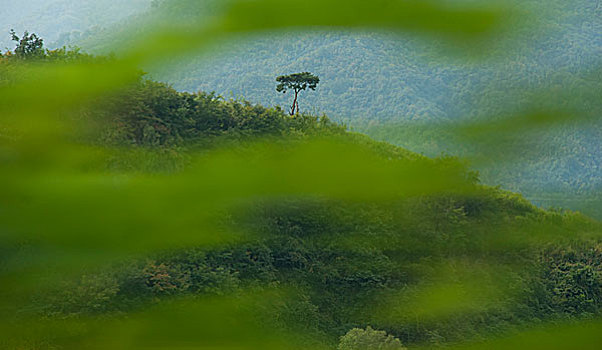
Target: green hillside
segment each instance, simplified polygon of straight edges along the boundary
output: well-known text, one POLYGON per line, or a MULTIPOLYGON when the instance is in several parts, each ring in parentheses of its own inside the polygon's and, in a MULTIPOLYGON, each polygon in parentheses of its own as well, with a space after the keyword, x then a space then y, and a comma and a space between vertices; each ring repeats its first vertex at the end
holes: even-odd
MULTIPOLYGON (((489 66, 477 52, 487 48, 502 24, 523 24, 511 9, 483 6, 471 1, 458 2, 331 0, 292 2, 273 0, 192 1, 152 1, 153 11, 132 16, 118 30, 100 29, 78 38, 100 52, 113 47, 116 55, 93 55, 76 48, 47 49, 39 36, 16 33, 15 48, 0 54, 0 348, 14 350, 262 349, 410 350, 414 349, 597 350, 602 340, 602 223, 580 213, 561 209, 544 210, 510 189, 528 186, 551 195, 548 185, 563 180, 564 191, 591 197, 598 177, 599 70, 585 68, 560 54, 551 60, 537 44, 516 47, 542 56, 545 67, 538 71, 527 56, 489 66), (318 103, 333 76, 312 69, 321 78, 318 91, 303 91, 297 114, 284 103, 259 103, 251 93, 250 100, 158 81, 180 70, 178 81, 189 82, 197 80, 201 62, 184 63, 185 57, 200 49, 207 56, 217 47, 239 46, 240 37, 281 29, 288 46, 296 44, 290 28, 313 28, 306 38, 342 51, 340 66, 326 50, 322 60, 354 79, 358 93, 378 82, 375 76, 365 77, 359 43, 377 38, 368 28, 388 28, 414 35, 409 53, 428 43, 448 43, 412 56, 423 66, 404 65, 424 79, 411 91, 424 93, 424 111, 436 100, 442 113, 470 111, 459 124, 454 115, 412 120, 322 114, 318 103), (433 55, 471 48, 458 57, 457 81, 442 67, 441 96, 457 98, 448 105, 428 88, 437 77, 421 69, 445 64, 433 55), (349 34, 317 31, 315 25, 357 30, 349 34), (506 189, 490 185, 507 178, 506 189)), ((517 27, 501 36, 492 46, 504 51, 518 42, 511 35, 528 35, 533 27, 517 27)), ((250 53, 231 66, 224 57, 230 80, 245 79, 245 59, 257 58, 250 53)), ((353 90, 347 99, 331 102, 334 107, 351 103, 371 111, 353 90)), ((274 78, 291 71, 272 71, 269 92, 259 98, 279 98, 274 78)), ((596 47, 591 23, 571 20, 596 47)), ((548 4, 562 19, 583 13, 583 5, 563 12, 548 4)), ((255 46, 269 51, 279 43, 270 35, 255 46)), ((314 52, 314 43, 307 40, 298 52, 314 52)), ((346 93, 346 81, 341 79, 340 92, 346 93)), ((382 104, 395 104, 384 94, 382 104)), ((594 53, 583 50, 585 61, 594 53)), ((379 61, 378 67, 396 67, 379 61)))
MULTIPOLYGON (((435 348, 496 339, 544 325, 559 327, 598 318, 602 309, 601 225, 576 213, 540 210, 519 195, 479 184, 478 176, 457 158, 428 158, 350 131, 326 118, 303 114, 291 116, 281 108, 268 108, 242 101, 225 100, 212 94, 181 92, 137 74, 127 85, 57 114, 37 110, 43 121, 58 117, 56 126, 3 119, 2 148, 7 160, 0 211, 3 236, 2 282, 9 287, 0 306, 9 327, 0 329, 0 346, 11 349, 114 348, 141 348, 160 345, 181 348, 197 343, 219 347, 246 346, 253 348, 334 348, 350 329, 373 327, 398 339, 392 347, 435 348), (24 271, 24 277, 13 277, 16 271, 24 271)), ((68 51, 50 51, 0 56, 5 97, 42 64, 49 71, 58 61, 80 64, 111 64, 112 60, 68 51)), ((592 332, 571 339, 570 328, 561 328, 570 341, 567 346, 595 343, 592 332)), ((29 111, 29 106, 13 105, 13 111, 29 111)), ((527 343, 542 340, 538 334, 526 338, 527 343)))
POLYGON ((602 129, 599 122, 592 123, 574 122, 545 130, 530 130, 516 134, 500 132, 485 131, 477 138, 464 138, 459 130, 461 125, 446 123, 431 125, 416 123, 392 123, 384 127, 377 124, 358 126, 356 129, 366 133, 379 140, 386 140, 430 156, 436 156, 442 154, 452 154, 467 158, 473 159, 474 167, 478 169, 484 182, 491 184, 500 184, 506 189, 521 193, 538 205, 549 208, 568 208, 581 211, 596 218, 602 218, 600 195, 601 186, 600 169, 600 157, 602 150, 599 140, 602 136, 602 129))
MULTIPOLYGON (((497 157, 483 144, 470 144, 451 134, 457 127, 451 124, 504 118, 540 110, 557 114, 569 113, 572 118, 589 121, 584 125, 576 123, 560 131, 548 130, 525 134, 523 139, 537 139, 536 146, 514 142, 519 158, 511 163, 474 164, 487 184, 500 185, 507 189, 520 192, 538 204, 547 207, 564 207, 583 211, 600 218, 596 193, 601 186, 598 167, 601 162, 599 149, 600 115, 599 93, 601 89, 598 58, 602 49, 600 6, 592 1, 522 1, 512 7, 516 12, 516 20, 510 26, 518 29, 501 39, 495 37, 471 46, 416 35, 400 35, 362 30, 354 33, 329 31, 275 33, 268 37, 249 35, 242 39, 221 41, 212 54, 176 60, 159 68, 148 68, 155 79, 168 82, 181 91, 213 91, 227 98, 243 97, 253 103, 288 108, 289 97, 275 92, 275 76, 300 71, 311 71, 322 79, 316 93, 303 95, 300 107, 303 112, 318 115, 324 113, 332 119, 377 138, 428 155, 450 154, 463 157, 497 157), (481 48, 476 56, 472 46, 481 48)), ((140 32, 149 17, 162 24, 173 16, 193 18, 198 15, 208 16, 222 9, 209 0, 201 7, 184 2, 167 2, 160 3, 150 13, 133 17, 115 33, 109 30, 93 33, 77 43, 89 49, 100 52, 116 48, 109 44, 113 38, 140 32)))

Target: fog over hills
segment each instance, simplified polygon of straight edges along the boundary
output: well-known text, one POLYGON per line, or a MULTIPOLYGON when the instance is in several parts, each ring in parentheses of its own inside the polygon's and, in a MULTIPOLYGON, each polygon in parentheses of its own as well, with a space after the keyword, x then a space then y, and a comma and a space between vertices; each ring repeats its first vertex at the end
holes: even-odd
MULTIPOLYGON (((538 14, 538 22, 515 34, 515 39, 487 46, 491 51, 466 63, 469 54, 445 41, 373 32, 326 32, 282 33, 265 36, 252 36, 220 43, 212 54, 176 60, 161 68, 148 69, 151 77, 168 82, 181 91, 213 91, 225 97, 240 98, 268 106, 289 106, 290 96, 276 93, 274 80, 277 75, 308 70, 322 78, 317 90, 302 94, 300 103, 301 111, 327 115, 371 136, 429 155, 444 153, 462 156, 470 156, 483 151, 482 145, 469 145, 455 142, 446 125, 458 121, 506 117, 538 108, 539 101, 565 108, 568 99, 563 93, 570 92, 574 108, 591 120, 600 120, 602 107, 594 94, 602 89, 599 77, 599 58, 602 53, 602 5, 592 0, 556 1, 529 0, 517 2, 517 8, 527 14, 538 14)), ((598 166, 602 161, 602 153, 599 142, 602 129, 598 121, 585 126, 577 124, 555 130, 524 135, 522 142, 512 144, 521 154, 512 164, 477 165, 487 183, 500 184, 505 188, 521 192, 542 205, 584 209, 584 203, 590 203, 589 195, 602 187, 602 180, 598 166)), ((111 49, 110 33, 127 34, 127 26, 178 8, 181 2, 164 2, 158 7, 145 0, 135 0, 124 3, 114 0, 88 1, 55 0, 51 1, 30 0, 22 2, 8 0, 8 5, 0 9, 3 26, 21 32, 26 29, 38 33, 51 45, 76 44, 91 52, 104 52, 111 49)), ((9 44, 6 34, 0 41, 3 47, 9 44)), ((586 209, 590 214, 601 215, 594 210, 586 209)))
POLYGON ((34 32, 44 38, 47 45, 51 48, 73 43, 64 39, 71 35, 74 39, 86 33, 109 27, 133 14, 150 8, 150 0, 129 0, 125 1, 113 0, 3 0, 0 9, 0 47, 3 51, 7 47, 12 48, 14 44, 10 41, 9 30, 14 28, 17 33, 21 33, 26 30, 34 32))
POLYGON ((13 48, 0 54, 0 349, 38 350, 79 349, 155 349, 468 350, 599 349, 602 342, 602 45, 601 0, 200 0, 90 1, 55 0, 9 3, 1 9, 2 26, 32 33, 4 43, 13 48))
POLYGON ((509 163, 476 164, 485 182, 520 192, 540 205, 573 208, 600 217, 600 202, 595 194, 602 186, 602 179, 598 166, 602 161, 602 150, 600 146, 602 106, 596 96, 602 89, 599 67, 602 50, 602 6, 596 1, 533 1, 517 2, 517 8, 528 16, 537 14, 535 22, 526 24, 509 39, 486 44, 484 54, 476 56, 440 39, 369 32, 345 33, 341 32, 281 33, 266 38, 261 36, 220 44, 220 52, 211 56, 176 61, 161 71, 153 71, 153 76, 170 83, 181 91, 214 91, 226 97, 243 98, 252 102, 286 107, 290 104, 289 97, 275 92, 274 76, 299 71, 311 71, 322 78, 317 91, 303 94, 300 109, 314 113, 324 113, 374 137, 432 156, 445 153, 467 157, 490 157, 513 154, 509 163), (506 148, 485 149, 487 145, 458 142, 448 126, 459 121, 494 120, 537 110, 543 106, 552 107, 557 111, 572 110, 574 116, 591 121, 585 125, 580 122, 528 132, 506 143, 506 148))

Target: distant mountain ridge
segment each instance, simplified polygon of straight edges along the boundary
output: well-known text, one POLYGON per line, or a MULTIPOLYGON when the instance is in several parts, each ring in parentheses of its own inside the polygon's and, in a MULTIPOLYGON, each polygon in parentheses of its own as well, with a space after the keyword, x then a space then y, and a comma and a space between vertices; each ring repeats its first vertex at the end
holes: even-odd
MULTIPOLYGON (((548 104, 565 107, 567 98, 562 92, 568 91, 572 100, 590 119, 599 120, 602 113, 599 101, 581 93, 602 91, 602 80, 589 72, 597 69, 602 52, 602 8, 597 1, 580 0, 568 2, 529 0, 515 4, 524 13, 537 15, 538 22, 515 33, 516 39, 494 45, 489 57, 476 58, 440 40, 422 40, 416 37, 370 32, 327 32, 283 33, 267 37, 248 37, 243 40, 220 43, 218 52, 186 60, 175 60, 168 66, 149 70, 154 79, 168 82, 179 91, 214 91, 219 95, 243 99, 269 106, 289 106, 290 97, 274 91, 276 75, 308 70, 322 78, 318 90, 301 95, 300 111, 327 115, 371 136, 429 155, 444 153, 467 156, 480 151, 479 146, 459 145, 450 141, 450 132, 444 125, 461 120, 475 121, 484 118, 501 118, 535 108, 542 98, 548 104), (417 130, 431 127, 432 122, 434 131, 417 130)), ((599 136, 602 132, 600 122, 586 126, 572 125, 562 132, 540 133, 537 146, 526 146, 514 167, 501 163, 479 168, 486 182, 525 194, 529 199, 571 196, 566 202, 538 201, 542 205, 552 205, 583 209, 578 203, 602 187, 602 182, 597 165, 602 163, 599 136)), ((183 2, 158 2, 151 10, 150 3, 141 0, 137 12, 131 4, 131 14, 124 20, 127 11, 120 12, 121 22, 114 18, 116 26, 97 27, 81 35, 71 29, 63 30, 62 43, 77 44, 94 53, 110 50, 112 37, 128 34, 127 23, 133 26, 144 23, 147 18, 160 18, 163 12, 190 12, 183 2)), ((67 0, 54 0, 55 4, 68 4, 67 0)), ((108 5, 106 13, 116 9, 108 5)), ((212 0, 202 2, 211 5, 212 0)))
POLYGON ((89 35, 103 28, 108 28, 117 24, 122 20, 134 14, 150 8, 150 0, 129 0, 125 1, 111 0, 4 0, 0 8, 0 51, 14 46, 8 33, 10 29, 14 29, 19 33, 26 31, 34 32, 44 38, 48 47, 53 48, 76 43, 80 37, 89 35))
MULTIPOLYGON (((299 71, 310 71, 321 77, 321 83, 317 92, 303 95, 300 109, 317 114, 324 113, 376 138, 432 156, 445 153, 468 157, 483 151, 479 145, 458 144, 445 125, 462 120, 471 121, 506 117, 550 106, 558 109, 575 108, 582 117, 591 121, 601 120, 602 106, 593 92, 602 90, 602 80, 597 76, 602 50, 602 8, 592 1, 522 1, 519 7, 527 13, 536 14, 539 21, 518 31, 515 39, 495 45, 489 55, 475 59, 439 40, 422 40, 415 37, 371 32, 351 33, 333 32, 287 33, 220 44, 222 51, 207 58, 179 61, 151 74, 158 79, 169 82, 180 91, 214 91, 228 97, 243 96, 251 101, 268 105, 289 106, 289 98, 275 92, 274 76, 299 71)), ((523 145, 514 144, 516 158, 513 165, 499 163, 477 166, 487 184, 500 184, 505 188, 522 193, 540 205, 578 209, 602 218, 595 194, 602 188, 602 180, 598 166, 602 161, 602 149, 599 143, 602 127, 598 121, 584 125, 577 123, 554 129, 524 134, 523 145)))

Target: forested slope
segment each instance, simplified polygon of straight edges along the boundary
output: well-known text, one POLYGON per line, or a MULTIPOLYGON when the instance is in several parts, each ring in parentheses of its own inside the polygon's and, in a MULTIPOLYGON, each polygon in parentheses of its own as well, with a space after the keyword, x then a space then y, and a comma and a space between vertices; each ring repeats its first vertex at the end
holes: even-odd
MULTIPOLYGON (((48 113, 49 106, 32 106, 47 124, 29 123, 36 117, 24 112, 24 118, 3 119, 0 141, 6 166, 2 174, 0 279, 9 286, 0 302, 0 314, 9 326, 0 329, 0 347, 25 349, 143 347, 158 346, 186 348, 193 344, 264 349, 301 348, 335 348, 341 336, 354 327, 384 329, 408 347, 435 348, 494 338, 538 326, 599 318, 602 308, 601 224, 575 213, 539 210, 519 195, 479 184, 478 176, 456 158, 430 158, 350 132, 327 118, 303 114, 290 116, 285 110, 220 98, 213 94, 179 92, 168 85, 146 79, 138 71, 127 85, 48 113), (268 342, 277 334, 286 334, 286 344, 268 342), (248 294, 261 296, 259 304, 248 304, 248 294), (56 128, 46 127, 53 118, 58 120, 56 128)), ((40 47, 33 51, 17 51, 0 57, 0 93, 7 97, 23 78, 57 63, 95 64, 113 60, 65 50, 47 51, 40 47)), ((15 110, 31 112, 30 106, 13 105, 15 110)))
MULTIPOLYGON (((416 120, 427 121, 456 118, 499 116, 524 107, 531 98, 527 93, 535 95, 538 87, 550 85, 578 84, 584 73, 598 63, 596 58, 602 48, 599 17, 601 9, 589 1, 561 2, 522 1, 517 7, 517 25, 522 29, 497 43, 487 43, 481 57, 473 58, 468 46, 454 49, 455 43, 439 39, 371 32, 349 33, 326 32, 278 34, 269 38, 248 38, 240 41, 219 43, 218 56, 200 60, 196 58, 170 67, 161 77, 173 83, 176 88, 190 91, 201 90, 215 91, 226 96, 244 96, 252 101, 270 105, 286 105, 288 99, 273 92, 273 76, 290 72, 310 70, 323 78, 319 93, 306 98, 306 107, 345 120, 416 120)), ((177 6, 177 3, 166 2, 166 6, 177 6)))
MULTIPOLYGON (((599 151, 600 105, 596 92, 601 90, 598 59, 602 49, 601 7, 594 1, 522 1, 514 6, 518 30, 502 40, 474 44, 482 50, 476 56, 469 46, 456 47, 453 42, 415 36, 368 32, 343 33, 328 31, 279 33, 266 38, 250 36, 240 40, 219 42, 213 55, 175 61, 160 69, 151 69, 152 77, 172 83, 176 89, 187 91, 213 91, 227 98, 243 97, 255 103, 286 108, 290 103, 288 96, 276 93, 274 77, 298 71, 311 71, 322 79, 317 91, 302 96, 301 110, 315 114, 325 113, 333 119, 378 138, 429 155, 445 153, 466 157, 483 154, 483 145, 471 145, 451 134, 455 128, 451 123, 501 119, 552 105, 558 110, 572 109, 575 115, 588 120, 586 125, 576 122, 569 126, 523 134, 522 150, 511 164, 475 164, 486 183, 521 192, 543 206, 559 206, 583 210, 592 215, 600 216, 595 199, 587 196, 601 188, 597 165, 602 162, 599 151)), ((159 2, 149 15, 157 20, 169 13, 199 12, 199 7, 182 2, 159 2)), ((93 50, 107 50, 111 31, 105 29, 78 42, 93 50)), ((203 12, 219 11, 211 1, 204 1, 203 12)), ((138 15, 128 21, 142 24, 147 15, 138 15)), ((126 26, 117 30, 123 38, 133 31, 126 26)))
MULTIPOLYGON (((602 49, 599 18, 602 10, 596 1, 579 0, 571 2, 531 0, 508 4, 515 12, 517 31, 494 43, 472 42, 481 52, 475 57, 469 46, 435 38, 364 31, 349 33, 327 31, 278 33, 267 38, 251 35, 237 41, 223 41, 213 48, 212 55, 182 60, 153 73, 161 80, 171 82, 176 89, 190 91, 212 91, 225 96, 243 96, 252 102, 267 105, 288 105, 288 98, 273 92, 274 76, 291 72, 309 70, 322 77, 319 93, 306 96, 306 111, 323 112, 338 120, 352 121, 415 120, 426 121, 499 116, 524 108, 537 94, 537 89, 544 86, 578 85, 589 80, 585 74, 598 64, 597 57, 602 49)), ((212 14, 221 10, 220 2, 209 0, 197 2, 175 1, 149 1, 145 4, 131 3, 127 8, 111 6, 110 2, 90 4, 84 0, 79 7, 62 0, 51 3, 67 12, 77 13, 77 17, 107 22, 81 37, 66 38, 59 44, 76 44, 91 52, 118 50, 123 41, 109 42, 119 38, 131 43, 157 25, 167 25, 173 16, 206 16, 209 20, 212 14), (120 24, 111 28, 110 22, 121 20, 120 24), (91 11, 101 6, 105 11, 91 11)), ((60 16, 48 16, 58 23, 54 24, 42 19, 35 20, 49 28, 52 38, 35 28, 29 28, 42 35, 51 46, 61 34, 68 35, 71 30, 84 30, 68 23, 60 16)), ((9 6, 4 10, 7 14, 32 12, 23 7, 9 6)), ((9 46, 10 37, 5 34, 5 45, 9 46)), ((19 32, 28 28, 15 28, 19 32)))

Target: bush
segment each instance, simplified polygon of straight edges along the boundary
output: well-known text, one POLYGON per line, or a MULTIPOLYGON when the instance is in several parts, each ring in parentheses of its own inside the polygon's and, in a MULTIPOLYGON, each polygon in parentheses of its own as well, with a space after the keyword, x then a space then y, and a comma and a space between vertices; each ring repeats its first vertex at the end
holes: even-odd
POLYGON ((384 331, 373 330, 369 325, 366 329, 355 328, 350 330, 347 334, 341 337, 338 349, 341 350, 398 350, 407 349, 402 346, 401 341, 391 335, 386 335, 388 334, 384 331))

